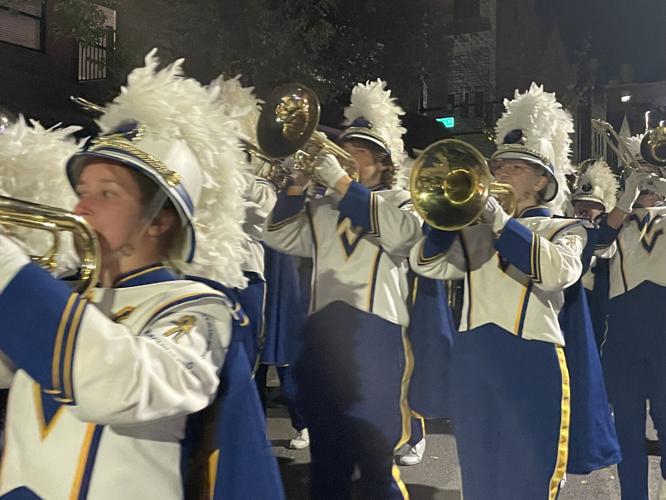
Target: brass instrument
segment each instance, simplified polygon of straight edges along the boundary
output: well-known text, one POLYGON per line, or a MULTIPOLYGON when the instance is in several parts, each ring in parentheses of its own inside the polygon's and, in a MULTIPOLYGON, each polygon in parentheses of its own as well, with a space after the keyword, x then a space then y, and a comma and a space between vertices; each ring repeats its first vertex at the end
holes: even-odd
POLYGON ((666 167, 666 124, 662 121, 658 126, 646 132, 641 142, 640 151, 645 161, 654 166, 661 167, 666 167))
POLYGON ((278 159, 294 156, 294 170, 299 170, 317 182, 324 184, 323 180, 317 177, 314 170, 314 161, 319 155, 332 154, 351 178, 358 180, 357 164, 349 153, 327 138, 325 134, 316 130, 320 115, 320 102, 315 92, 303 85, 294 83, 275 88, 264 104, 257 126, 257 141, 260 149, 271 159, 278 159))
POLYGON ((32 260, 47 270, 53 272, 56 268, 56 258, 60 244, 60 232, 70 232, 74 234, 81 258, 81 280, 77 291, 83 295, 97 284, 99 274, 100 258, 99 244, 93 229, 83 218, 65 210, 0 195, 0 225, 5 226, 10 232, 17 227, 22 227, 43 230, 49 232, 53 238, 50 250, 44 256, 31 256, 32 260))
POLYGON ((257 165, 254 174, 258 177, 265 179, 272 183, 279 189, 286 187, 288 179, 292 172, 284 165, 282 160, 272 158, 267 155, 257 146, 247 141, 243 141, 243 149, 248 155, 256 160, 257 165))
POLYGON ((86 99, 81 97, 70 96, 70 100, 74 103, 78 105, 81 109, 89 113, 95 115, 93 114, 101 115, 105 113, 105 109, 101 106, 86 99))
POLYGON ((619 136, 612 126, 608 122, 594 118, 592 120, 592 129, 597 132, 602 139, 611 149, 617 156, 622 166, 622 169, 637 170, 641 170, 645 168, 639 162, 629 149, 623 140, 619 136))
POLYGON ((516 202, 513 188, 509 185, 494 181, 486 160, 478 150, 469 144, 455 139, 445 139, 432 144, 424 150, 414 162, 410 178, 410 187, 413 205, 421 216, 430 226, 440 230, 449 231, 458 230, 476 222, 482 213, 489 195, 497 197, 507 213, 512 216, 516 209, 516 202))

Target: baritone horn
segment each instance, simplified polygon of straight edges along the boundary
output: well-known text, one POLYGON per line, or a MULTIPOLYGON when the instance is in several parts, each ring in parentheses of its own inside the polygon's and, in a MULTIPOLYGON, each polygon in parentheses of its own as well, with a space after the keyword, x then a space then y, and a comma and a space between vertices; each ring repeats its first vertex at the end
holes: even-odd
POLYGON ((459 230, 476 222, 482 214, 488 197, 493 196, 497 198, 506 212, 510 215, 514 214, 516 207, 515 193, 510 185, 494 181, 486 160, 478 150, 466 142, 454 139, 445 139, 432 144, 424 150, 414 162, 410 178, 410 188, 414 207, 421 216, 430 226, 440 230, 449 231, 459 230))
POLYGON ((358 180, 358 172, 356 163, 349 153, 327 138, 324 133, 316 130, 319 123, 320 113, 320 102, 314 91, 304 85, 293 83, 275 88, 263 106, 257 126, 257 140, 259 148, 268 158, 281 159, 294 156, 294 170, 302 171, 306 176, 322 184, 323 180, 317 177, 314 170, 314 162, 317 157, 324 154, 332 154, 351 178, 358 180))
POLYGON ((283 160, 270 157, 266 154, 257 146, 247 141, 242 141, 242 147, 245 152, 250 157, 256 160, 257 165, 254 171, 254 175, 269 181, 275 185, 278 190, 283 189, 287 184, 291 172, 287 167, 283 165, 283 160))
POLYGON ((100 258, 99 244, 93 229, 83 218, 65 210, 0 195, 0 224, 11 234, 19 227, 42 230, 52 234, 52 244, 49 250, 43 255, 30 257, 33 261, 50 272, 55 271, 57 264, 56 259, 61 243, 60 233, 65 232, 73 233, 81 260, 81 277, 77 291, 83 295, 96 285, 99 276, 100 258))
POLYGON ((645 161, 654 166, 661 167, 666 167, 666 123, 662 121, 658 126, 646 132, 641 142, 640 151, 645 161))

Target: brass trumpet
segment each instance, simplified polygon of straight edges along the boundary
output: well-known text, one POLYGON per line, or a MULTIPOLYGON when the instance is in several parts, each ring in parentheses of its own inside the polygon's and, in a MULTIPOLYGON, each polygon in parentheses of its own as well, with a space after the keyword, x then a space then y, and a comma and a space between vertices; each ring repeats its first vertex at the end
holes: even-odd
POLYGON ((281 86, 274 89, 264 105, 257 126, 257 140, 259 147, 267 157, 275 160, 294 156, 294 170, 302 171, 305 175, 323 185, 324 181, 316 176, 314 168, 314 161, 319 155, 330 154, 335 156, 350 177, 358 181, 358 173, 356 163, 349 153, 327 138, 325 134, 316 130, 320 116, 320 102, 315 92, 303 85, 294 83, 281 86))
POLYGON ((0 225, 6 227, 10 232, 17 227, 22 227, 41 230, 49 232, 53 238, 51 247, 45 255, 39 256, 31 256, 31 260, 51 272, 56 271, 56 258, 60 245, 60 232, 72 232, 77 240, 77 247, 81 255, 81 278, 77 291, 83 295, 96 285, 99 275, 100 257, 99 244, 93 229, 83 218, 65 210, 0 195, 0 225))
POLYGON ((516 209, 515 193, 510 185, 494 181, 486 160, 478 150, 469 144, 455 139, 445 139, 432 144, 424 150, 414 162, 410 178, 410 188, 414 207, 421 216, 430 226, 440 230, 452 231, 461 229, 476 222, 482 213, 489 195, 497 197, 507 213, 512 216, 516 209))

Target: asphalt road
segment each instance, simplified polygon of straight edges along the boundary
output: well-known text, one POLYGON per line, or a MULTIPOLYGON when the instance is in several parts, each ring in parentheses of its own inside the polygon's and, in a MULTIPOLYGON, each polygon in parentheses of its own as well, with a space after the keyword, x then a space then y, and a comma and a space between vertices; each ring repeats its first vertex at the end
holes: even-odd
MULTIPOLYGON (((408 467, 401 467, 401 475, 408 488, 411 500, 461 500, 461 485, 454 438, 446 421, 437 420, 427 422, 427 445, 424 459, 419 465, 408 467)), ((294 432, 290 425, 287 413, 284 408, 273 406, 268 410, 268 433, 273 445, 273 450, 279 461, 288 500, 308 500, 308 470, 309 454, 307 450, 300 451, 288 449, 288 443, 294 432)), ((567 482, 560 495, 558 500, 620 500, 619 485, 615 466, 584 476, 568 476, 567 482)), ((650 471, 651 499, 656 498, 659 479, 659 465, 657 457, 650 457, 650 471)))

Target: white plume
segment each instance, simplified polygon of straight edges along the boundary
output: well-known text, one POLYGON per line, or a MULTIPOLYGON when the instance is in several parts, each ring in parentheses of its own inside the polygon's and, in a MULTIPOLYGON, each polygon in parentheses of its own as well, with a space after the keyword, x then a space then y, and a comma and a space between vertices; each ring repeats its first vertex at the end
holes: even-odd
POLYGON ((635 158, 642 159, 642 155, 640 149, 642 140, 644 136, 642 133, 637 135, 631 136, 624 139, 625 143, 629 150, 635 158))
POLYGON ((517 129, 521 130, 526 142, 525 146, 546 156, 554 166, 559 188, 557 196, 547 204, 556 212, 561 211, 562 205, 567 197, 567 185, 564 177, 573 170, 569 158, 571 147, 571 135, 574 131, 574 124, 570 113, 563 109, 561 104, 557 101, 554 93, 545 92, 543 86, 533 82, 528 91, 522 93, 516 89, 513 100, 505 99, 504 104, 506 110, 496 125, 495 131, 498 145, 503 143, 505 136, 510 132, 517 129))
MULTIPOLYGON (((30 120, 28 123, 22 115, 15 121, 8 125, 0 135, 0 194, 11 197, 72 211, 77 199, 67 179, 65 165, 70 156, 79 151, 81 145, 71 136, 81 128, 74 126, 62 128, 54 127, 46 130, 38 121, 30 120)), ((43 231, 23 229, 17 229, 17 236, 29 253, 40 253, 50 245, 50 236, 43 231)), ((78 260, 70 240, 66 239, 69 244, 63 244, 58 254, 58 268, 74 268, 78 260)))
POLYGON ((573 196, 574 201, 578 197, 585 196, 585 197, 598 199, 604 206, 607 213, 614 208, 616 201, 616 194, 619 187, 617 178, 603 159, 598 159, 583 172, 577 179, 573 196))
POLYGON ((176 262, 177 267, 185 272, 205 276, 230 287, 243 287, 247 283, 240 267, 245 255, 243 242, 247 237, 242 228, 245 215, 245 204, 243 197, 247 183, 246 173, 239 166, 245 159, 239 147, 240 128, 235 118, 228 116, 215 101, 215 95, 195 80, 183 77, 182 58, 158 71, 159 61, 154 48, 145 58, 145 66, 133 70, 128 77, 128 81, 114 101, 106 106, 105 113, 98 121, 101 131, 108 132, 127 120, 137 120, 145 130, 146 135, 164 139, 183 140, 195 154, 202 168, 203 188, 194 218, 194 225, 197 237, 197 250, 193 264, 176 262))
POLYGON ((220 75, 209 84, 208 88, 216 102, 221 106, 222 112, 232 120, 237 122, 241 133, 244 139, 256 145, 256 128, 260 113, 260 107, 263 101, 257 98, 254 93, 254 87, 243 87, 240 81, 241 75, 235 77, 230 79, 225 79, 224 75, 220 75))
POLYGON ((396 166, 400 165, 406 156, 402 137, 406 131, 401 122, 400 116, 405 114, 404 110, 395 103, 396 99, 391 97, 391 91, 386 89, 387 83, 378 78, 375 82, 359 83, 353 87, 351 94, 351 104, 344 111, 345 120, 344 124, 349 125, 355 120, 361 118, 369 121, 372 125, 372 130, 383 138, 389 148, 393 162, 396 166))

